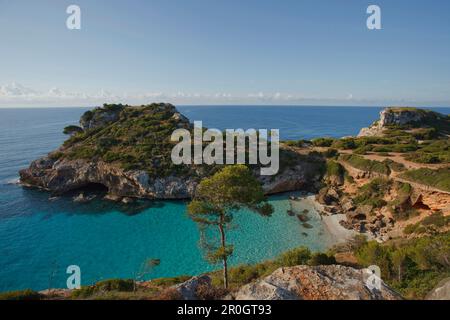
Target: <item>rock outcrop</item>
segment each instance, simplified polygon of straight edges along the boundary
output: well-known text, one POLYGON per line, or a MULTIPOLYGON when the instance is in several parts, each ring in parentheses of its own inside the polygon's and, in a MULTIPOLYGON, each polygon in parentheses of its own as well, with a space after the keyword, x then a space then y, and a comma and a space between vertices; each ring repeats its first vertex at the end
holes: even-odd
MULTIPOLYGON (((198 176, 181 175, 172 175, 161 177, 153 177, 143 170, 125 170, 119 166, 99 161, 91 161, 83 159, 71 160, 53 160, 49 157, 45 157, 32 162, 29 168, 20 171, 21 182, 24 186, 40 188, 56 194, 63 194, 73 190, 82 189, 95 184, 106 188, 109 199, 120 199, 126 197, 157 199, 187 199, 192 197, 199 182, 198 176)), ((312 181, 319 181, 321 176, 310 177, 309 170, 315 170, 307 163, 299 165, 279 174, 275 177, 258 176, 267 195, 272 194, 308 188, 312 181)))
POLYGON ((203 276, 194 277, 182 283, 175 286, 174 287, 175 290, 179 293, 180 297, 184 300, 196 300, 198 299, 197 294, 197 290, 198 290, 200 286, 207 286, 211 287, 211 279, 210 277, 206 275, 201 275, 203 276))
MULTIPOLYGON (((154 104, 149 106, 133 107, 118 105, 109 105, 86 112, 79 121, 84 132, 75 134, 58 149, 47 156, 32 162, 29 168, 20 171, 20 181, 24 186, 37 187, 58 194, 62 194, 94 185, 103 186, 107 191, 107 199, 120 200, 127 197, 134 198, 163 199, 186 199, 192 197, 198 184, 202 178, 210 174, 210 165, 187 166, 181 169, 172 163, 170 156, 173 145, 169 141, 169 137, 176 128, 192 129, 192 125, 186 117, 179 113, 172 104, 154 104)), ((311 159, 291 152, 289 156, 292 165, 283 169, 275 176, 259 176, 259 170, 255 170, 255 174, 261 182, 266 193, 270 194, 309 188, 321 180, 321 175, 313 172, 320 172, 320 159, 311 159)), ((279 157, 283 157, 282 149, 279 157)))
POLYGON ((450 278, 447 278, 442 281, 426 296, 426 300, 450 300, 450 278))
POLYGON ((150 177, 148 173, 144 171, 136 170, 127 171, 114 164, 110 164, 100 161, 91 161, 82 159, 74 160, 67 160, 55 161, 48 157, 33 161, 28 169, 20 171, 21 181, 24 186, 38 187, 56 194, 63 194, 73 190, 81 189, 94 184, 105 186, 110 200, 116 197, 118 201, 123 197, 130 197, 156 199, 183 199, 188 198, 193 195, 198 182, 194 177, 180 176, 169 176, 157 178, 150 177))
POLYGON ((352 268, 339 265, 332 265, 328 266, 318 266, 314 267, 306 266, 299 266, 279 269, 269 276, 256 282, 244 286, 236 293, 235 298, 238 300, 348 300, 400 300, 402 297, 382 282, 379 290, 368 285, 368 279, 371 273, 368 269, 359 270, 352 268))
POLYGON ((429 124, 433 125, 433 122, 440 122, 449 121, 443 116, 434 112, 413 108, 391 107, 383 110, 380 114, 380 119, 370 126, 371 127, 361 129, 358 137, 371 136, 382 136, 384 131, 390 127, 395 126, 403 126, 408 125, 413 126, 420 123, 423 126, 429 124))

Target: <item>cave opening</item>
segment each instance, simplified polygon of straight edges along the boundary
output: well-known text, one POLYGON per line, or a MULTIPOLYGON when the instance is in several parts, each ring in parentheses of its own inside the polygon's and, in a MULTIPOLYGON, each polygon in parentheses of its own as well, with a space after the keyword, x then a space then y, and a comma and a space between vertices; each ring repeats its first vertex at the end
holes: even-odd
POLYGON ((69 195, 75 196, 79 195, 90 196, 103 196, 107 194, 109 190, 104 184, 98 183, 88 183, 74 189, 69 192, 69 195))
POLYGON ((423 202, 423 197, 421 194, 415 202, 413 206, 414 209, 417 209, 430 210, 430 207, 423 202))

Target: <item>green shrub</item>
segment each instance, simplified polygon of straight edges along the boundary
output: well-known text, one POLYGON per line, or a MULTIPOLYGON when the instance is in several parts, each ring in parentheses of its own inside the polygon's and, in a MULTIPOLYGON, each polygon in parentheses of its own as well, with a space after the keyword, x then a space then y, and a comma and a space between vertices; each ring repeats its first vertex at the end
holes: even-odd
POLYGON ((427 168, 423 168, 421 169, 413 170, 405 172, 400 176, 404 179, 445 191, 450 191, 450 168, 443 168, 434 170, 427 168))
POLYGON ((338 156, 339 154, 338 150, 331 148, 328 149, 322 153, 325 158, 334 158, 338 156))
POLYGON ((327 162, 327 176, 336 176, 340 177, 344 175, 345 169, 339 163, 335 161, 330 160, 328 161, 327 162))
POLYGON ((361 170, 366 171, 378 173, 386 175, 389 175, 391 171, 388 165, 387 164, 382 162, 369 160, 357 155, 341 155, 341 159, 349 164, 354 167, 361 170))
POLYGON ((356 149, 358 146, 356 142, 355 138, 343 138, 339 140, 335 140, 331 146, 336 149, 346 149, 344 150, 352 149, 356 149))
POLYGON ((366 146, 361 146, 357 148, 353 151, 354 154, 363 155, 367 154, 368 152, 372 150, 372 146, 368 145, 364 145, 366 146))
POLYGON ((182 283, 193 277, 191 276, 184 275, 180 276, 167 278, 162 278, 154 279, 150 282, 153 284, 157 286, 167 287, 172 286, 177 284, 182 283))
POLYGON ((237 286, 241 286, 251 282, 264 276, 268 275, 274 271, 279 267, 271 262, 266 262, 253 265, 241 265, 230 269, 229 277, 233 284, 237 286))
POLYGON ((101 281, 91 286, 85 286, 77 290, 72 291, 71 297, 75 299, 87 299, 97 295, 103 295, 110 292, 134 292, 134 284, 135 284, 134 280, 128 279, 125 280, 121 279, 112 279, 108 280, 101 281))
POLYGON ((55 161, 56 161, 62 158, 65 155, 61 152, 57 151, 58 152, 54 152, 50 154, 49 153, 49 158, 55 161))
POLYGON ((387 202, 383 199, 384 195, 388 192, 393 182, 384 178, 375 178, 370 182, 359 189, 357 194, 353 200, 355 204, 359 206, 364 205, 370 205, 376 208, 381 208, 387 205, 387 202))
POLYGON ((403 231, 403 233, 408 235, 411 234, 415 233, 420 226, 420 223, 415 223, 417 224, 411 224, 405 227, 403 231))
POLYGON ((72 125, 65 127, 63 131, 64 134, 69 135, 75 134, 83 132, 83 129, 81 127, 73 125, 72 125))
POLYGON ((279 256, 275 261, 277 265, 285 267, 301 265, 306 265, 311 258, 311 252, 308 248, 304 247, 301 247, 284 253, 279 256))
POLYGON ((129 279, 125 280, 121 279, 109 279, 111 280, 106 280, 96 283, 95 287, 96 291, 115 291, 126 292, 130 292, 134 290, 134 280, 129 279))
POLYGON ((450 216, 445 217, 442 212, 436 212, 429 216, 424 218, 420 223, 424 226, 429 226, 444 227, 450 224, 450 216))
POLYGON ((300 148, 309 146, 313 143, 311 141, 307 140, 290 140, 281 142, 288 146, 294 147, 298 147, 300 148))
POLYGON ((421 152, 417 152, 415 153, 409 154, 404 158, 407 160, 418 163, 433 164, 441 163, 441 158, 437 155, 426 153, 421 152))
POLYGON ((25 289, 27 290, 14 291, 12 292, 0 293, 0 300, 8 300, 12 301, 19 300, 23 301, 32 300, 40 300, 43 298, 42 297, 39 293, 29 289, 25 289))
POLYGON ((317 138, 312 140, 313 145, 317 147, 330 147, 333 143, 336 140, 333 138, 317 138))
MULTIPOLYGON (((361 265, 366 267, 371 265, 375 265, 379 266, 382 272, 382 279, 391 286, 408 298, 422 298, 436 286, 438 282, 450 276, 450 264, 447 259, 450 254, 450 232, 433 236, 428 236, 401 242, 395 244, 379 244, 375 242, 368 242, 355 251, 355 255, 361 265)), ((414 225, 408 228, 408 232, 414 231, 416 233, 421 231, 414 225)))
POLYGON ((328 255, 324 253, 314 253, 311 257, 309 261, 308 260, 308 265, 314 266, 323 265, 332 265, 336 264, 336 258, 335 260, 334 256, 328 255))
POLYGON ((401 172, 406 170, 406 167, 402 164, 394 161, 390 159, 386 159, 382 162, 385 164, 389 167, 392 171, 401 172))

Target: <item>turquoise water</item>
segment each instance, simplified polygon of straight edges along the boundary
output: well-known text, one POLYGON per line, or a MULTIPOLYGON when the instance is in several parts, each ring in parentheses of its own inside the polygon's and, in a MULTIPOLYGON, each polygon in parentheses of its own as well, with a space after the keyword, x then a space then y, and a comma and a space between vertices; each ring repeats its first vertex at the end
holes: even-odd
MULTIPOLYGON (((196 225, 185 214, 185 204, 181 202, 163 202, 151 203, 149 208, 137 214, 122 212, 116 205, 102 202, 86 205, 74 205, 69 198, 51 202, 54 209, 49 210, 46 197, 27 192, 29 197, 38 198, 26 216, 19 215, 2 219, 0 230, 2 246, 0 260, 3 267, 0 273, 1 285, 0 290, 6 290, 32 287, 36 289, 64 286, 66 277, 64 271, 67 266, 74 264, 80 266, 82 273, 82 284, 88 284, 101 279, 133 277, 145 260, 151 258, 161 259, 161 265, 149 276, 157 277, 199 273, 213 268, 202 259, 202 254, 198 247, 199 233, 196 225)), ((316 218, 312 223, 315 229, 304 229, 296 217, 290 217, 285 213, 289 208, 289 201, 280 195, 271 201, 277 211, 272 218, 262 218, 253 213, 243 211, 235 215, 235 227, 230 230, 229 241, 236 246, 232 264, 256 262, 276 256, 279 252, 305 244, 314 250, 323 250, 327 245, 326 236, 320 223, 316 218), (307 237, 301 236, 302 231, 308 233, 307 237)))
MULTIPOLYGON (((37 290, 53 287, 65 287, 66 278, 65 269, 70 265, 77 265, 81 267, 83 285, 110 278, 133 278, 146 258, 156 258, 161 260, 161 264, 149 277, 175 276, 185 274, 196 274, 217 268, 206 263, 198 246, 199 234, 197 227, 185 214, 185 203, 166 201, 144 202, 134 206, 124 206, 102 201, 94 201, 88 204, 75 204, 69 196, 49 201, 49 194, 35 190, 24 189, 14 183, 18 177, 18 170, 27 166, 31 160, 43 155, 60 145, 65 138, 61 131, 66 125, 75 123, 86 108, 24 110, 0 109, 0 291, 30 288, 37 290)), ((260 107, 180 107, 181 111, 193 120, 204 120, 205 126, 220 128, 280 128, 282 139, 303 139, 326 135, 341 136, 356 134, 360 127, 368 125, 376 119, 380 110, 376 108, 260 107)), ((291 206, 285 194, 270 198, 276 210, 272 218, 264 218, 248 212, 239 212, 235 218, 236 226, 230 232, 230 243, 235 244, 235 252, 231 264, 256 262, 273 257, 288 249, 303 245, 315 250, 324 250, 331 242, 318 217, 311 212, 313 229, 304 229, 297 218, 288 216, 286 212, 291 206)), ((449 109, 439 110, 448 113, 449 109)))

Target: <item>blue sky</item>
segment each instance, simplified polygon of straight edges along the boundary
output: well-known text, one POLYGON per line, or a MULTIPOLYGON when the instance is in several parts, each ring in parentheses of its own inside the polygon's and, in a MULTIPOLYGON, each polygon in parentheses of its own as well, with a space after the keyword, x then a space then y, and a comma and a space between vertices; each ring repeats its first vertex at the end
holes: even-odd
POLYGON ((450 106, 450 0, 404 0, 386 1, 344 0, 150 0, 52 0, 0 0, 0 106, 58 106, 93 105, 106 102, 142 103, 156 101, 167 101, 179 104, 295 104, 318 105, 389 105, 450 106), (66 29, 66 7, 71 4, 79 5, 82 12, 82 30, 66 29), (366 9, 371 4, 379 5, 382 13, 382 30, 368 30, 366 26, 366 9))

